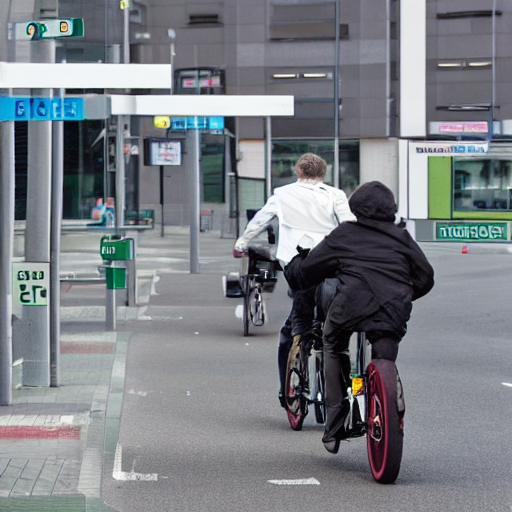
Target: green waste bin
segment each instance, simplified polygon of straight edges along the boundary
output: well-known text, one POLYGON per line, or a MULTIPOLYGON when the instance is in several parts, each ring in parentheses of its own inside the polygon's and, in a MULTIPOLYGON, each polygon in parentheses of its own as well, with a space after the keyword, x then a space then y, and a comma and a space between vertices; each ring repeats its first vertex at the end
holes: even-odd
POLYGON ((105 270, 106 288, 111 290, 116 289, 126 289, 126 269, 122 267, 114 267, 106 266, 105 270))
POLYGON ((134 260, 134 240, 131 238, 120 238, 116 235, 108 235, 102 237, 100 244, 100 254, 103 259, 108 261, 117 260, 134 260))

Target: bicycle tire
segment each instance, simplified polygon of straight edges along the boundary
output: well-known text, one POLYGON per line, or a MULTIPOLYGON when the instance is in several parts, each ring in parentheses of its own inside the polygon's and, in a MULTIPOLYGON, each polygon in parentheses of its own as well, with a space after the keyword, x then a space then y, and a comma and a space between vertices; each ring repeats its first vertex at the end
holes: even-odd
POLYGON ((289 423, 292 430, 300 431, 308 411, 308 405, 306 397, 304 395, 304 387, 307 382, 307 363, 305 366, 303 360, 301 346, 292 346, 289 355, 286 370, 285 393, 286 391, 286 410, 289 423))
POLYGON ((249 297, 250 318, 253 325, 259 327, 264 325, 265 321, 265 314, 261 290, 258 289, 260 285, 258 285, 250 290, 249 297))
POLYGON ((377 482, 383 484, 392 484, 398 476, 400 469, 403 447, 403 416, 399 413, 397 401, 397 388, 398 376, 395 363, 391 361, 382 359, 373 359, 368 367, 367 398, 367 451, 372 475, 377 482))
POLYGON ((326 419, 325 389, 325 379, 323 371, 323 363, 320 357, 316 355, 315 360, 315 375, 314 373, 315 388, 313 396, 314 401, 314 405, 315 419, 318 424, 324 424, 326 419))
POLYGON ((247 275, 244 280, 243 287, 243 294, 244 292, 243 301, 243 336, 249 336, 250 313, 249 309, 250 305, 249 303, 250 297, 250 279, 247 275))

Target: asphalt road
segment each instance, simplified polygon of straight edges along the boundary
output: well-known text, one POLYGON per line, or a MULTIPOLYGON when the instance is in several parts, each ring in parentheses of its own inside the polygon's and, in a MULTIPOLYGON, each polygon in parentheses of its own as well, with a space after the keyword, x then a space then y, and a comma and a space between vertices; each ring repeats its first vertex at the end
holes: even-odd
POLYGON ((322 428, 309 415, 302 431, 293 433, 277 400, 278 385, 276 364, 277 332, 290 306, 282 276, 268 302, 269 322, 245 339, 242 335, 242 324, 234 313, 238 300, 223 298, 220 273, 162 275, 144 321, 132 322, 123 327, 135 333, 129 345, 120 436, 123 457, 118 460, 123 472, 138 474, 141 481, 115 481, 110 472, 104 475, 103 498, 110 507, 123 512, 205 512, 370 511, 487 512, 512 510, 512 371, 511 314, 512 254, 498 253, 461 255, 458 250, 437 250, 426 250, 436 271, 436 284, 432 292, 414 305, 408 333, 402 343, 397 363, 404 387, 406 403, 404 451, 401 471, 395 485, 383 486, 374 482, 369 469, 364 438, 342 443, 338 456, 327 453, 321 443, 322 428), (302 485, 278 485, 272 481, 305 480, 302 485), (307 484, 308 479, 316 479, 318 484, 307 484))

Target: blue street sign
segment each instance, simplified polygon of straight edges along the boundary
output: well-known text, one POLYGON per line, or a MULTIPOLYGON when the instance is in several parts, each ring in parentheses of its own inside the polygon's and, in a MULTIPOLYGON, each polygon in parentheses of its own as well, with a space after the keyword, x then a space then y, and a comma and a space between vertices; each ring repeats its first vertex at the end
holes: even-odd
POLYGON ((31 98, 31 113, 30 120, 50 120, 50 98, 31 98))
POLYGON ((224 117, 220 116, 213 116, 209 117, 199 116, 193 117, 175 117, 171 118, 171 130, 186 130, 190 129, 211 130, 224 130, 224 117))
POLYGON ((67 121, 77 121, 85 119, 84 102, 84 98, 39 98, 2 96, 0 99, 0 121, 39 121, 44 120, 67 121))
POLYGON ((84 104, 84 98, 53 98, 51 102, 51 114, 53 120, 81 120, 85 119, 84 104))

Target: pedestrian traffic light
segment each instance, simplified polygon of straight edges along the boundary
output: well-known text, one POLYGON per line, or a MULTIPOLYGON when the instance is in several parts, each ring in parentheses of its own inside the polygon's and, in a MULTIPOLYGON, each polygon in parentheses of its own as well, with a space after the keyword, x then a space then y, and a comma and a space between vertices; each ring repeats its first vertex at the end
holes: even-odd
POLYGON ((84 23, 82 18, 70 18, 68 19, 53 19, 41 21, 18 22, 14 24, 14 34, 9 37, 18 40, 31 40, 50 39, 64 37, 84 37, 84 23))
POLYGON ((38 22, 31 22, 26 25, 26 34, 33 40, 37 40, 42 38, 44 33, 47 31, 47 27, 44 23, 38 22))

